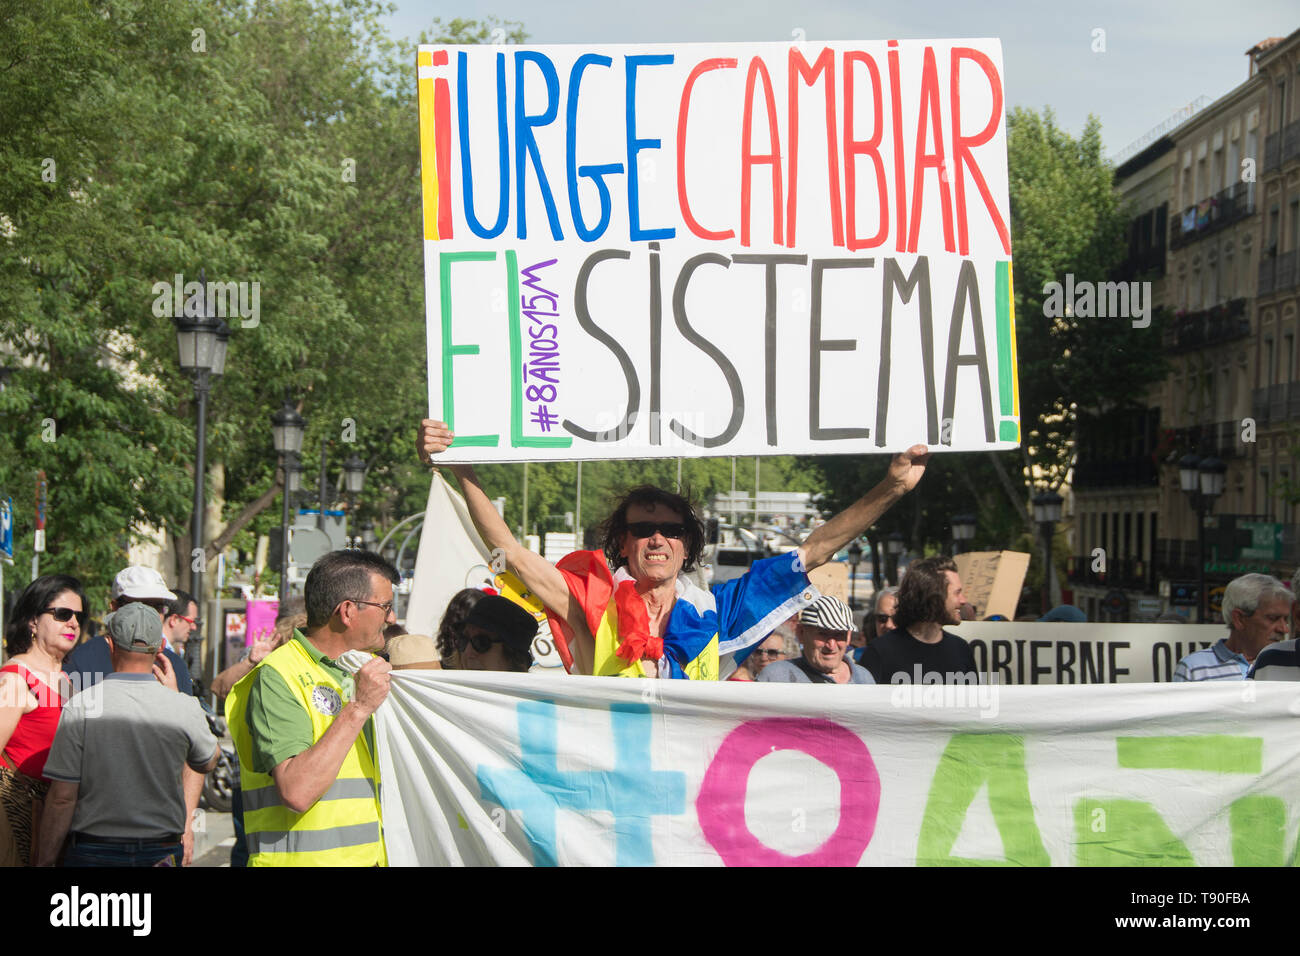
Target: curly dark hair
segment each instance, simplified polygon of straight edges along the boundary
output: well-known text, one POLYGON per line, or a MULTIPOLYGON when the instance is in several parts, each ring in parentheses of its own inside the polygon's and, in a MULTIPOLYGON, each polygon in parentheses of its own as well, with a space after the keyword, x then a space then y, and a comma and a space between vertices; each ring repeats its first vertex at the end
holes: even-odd
POLYGON ((472 609, 487 593, 477 588, 465 588, 453 595, 447 605, 439 625, 435 640, 440 657, 445 661, 453 658, 455 651, 455 638, 472 609))
POLYGON ((950 557, 940 555, 911 562, 907 567, 899 586, 897 596, 898 603, 895 615, 895 625, 898 630, 905 631, 913 624, 932 622, 944 624, 947 619, 948 582, 945 571, 957 572, 957 567, 950 557))
POLYGON ((58 574, 38 577, 25 588, 17 599, 8 617, 5 634, 5 647, 8 657, 26 652, 32 644, 31 622, 38 618, 59 594, 70 591, 79 596, 84 610, 89 611, 89 605, 83 588, 79 580, 71 576, 58 574))
POLYGON ((662 506, 669 508, 681 515, 686 529, 686 535, 684 540, 685 558, 682 571, 692 571, 703 554, 705 542, 705 530, 692 505, 686 497, 649 485, 642 485, 629 490, 616 505, 612 513, 599 527, 599 533, 603 541, 603 552, 614 570, 625 565, 628 559, 620 554, 625 536, 628 530, 627 513, 632 504, 655 508, 662 506))
POLYGON ((504 654, 510 672, 526 672, 530 670, 534 662, 532 656, 530 646, 521 646, 507 641, 502 643, 504 654))

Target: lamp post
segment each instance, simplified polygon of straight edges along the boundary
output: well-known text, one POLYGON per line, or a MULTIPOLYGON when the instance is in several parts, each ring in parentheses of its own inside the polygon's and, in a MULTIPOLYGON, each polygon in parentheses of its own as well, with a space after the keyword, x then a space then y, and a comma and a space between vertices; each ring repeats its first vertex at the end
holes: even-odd
POLYGON ((283 473, 283 494, 280 575, 280 588, 282 597, 288 598, 289 535, 290 501, 300 481, 301 469, 299 461, 306 421, 296 410, 286 395, 283 406, 272 415, 273 441, 283 473))
POLYGON ((360 528, 360 544, 363 549, 369 551, 373 551, 377 542, 374 526, 372 521, 365 521, 360 528))
POLYGON ((1198 587, 1198 621, 1204 623, 1207 617, 1208 601, 1206 590, 1205 555, 1205 530, 1206 518, 1213 509, 1214 502, 1223 492, 1227 467, 1223 461, 1213 456, 1202 458, 1194 454, 1187 454, 1179 462, 1180 489, 1189 497, 1191 506, 1196 511, 1198 528, 1197 543, 1198 587))
POLYGON ((856 538, 848 546, 849 561, 851 572, 849 606, 855 610, 857 606, 856 597, 856 579, 857 569, 860 563, 863 549, 856 538))
POLYGON ((904 549, 904 540, 901 532, 896 531, 887 535, 886 546, 892 572, 890 576, 891 584, 896 587, 899 583, 898 560, 904 549))
POLYGON ((194 501, 192 520, 192 534, 191 589, 201 607, 203 600, 202 582, 203 568, 205 453, 207 399, 212 383, 223 374, 230 329, 212 313, 212 305, 206 298, 206 283, 202 271, 200 275, 201 297, 197 315, 191 315, 188 305, 185 314, 175 317, 180 367, 192 377, 197 403, 197 416, 194 501))
MULTIPOLYGON (((344 477, 344 487, 350 503, 349 511, 354 510, 364 485, 366 469, 366 463, 355 452, 343 463, 344 477)), ((352 525, 355 529, 355 520, 352 525)))
POLYGON ((1047 613, 1051 606, 1052 550, 1052 542, 1055 524, 1060 520, 1062 513, 1063 498, 1055 491, 1046 491, 1035 496, 1032 501, 1035 519, 1043 533, 1045 562, 1042 601, 1042 613, 1047 613))
POLYGON ((951 522, 954 544, 954 553, 961 554, 967 546, 966 542, 973 540, 975 534, 977 521, 976 515, 969 513, 965 513, 952 516, 951 522))

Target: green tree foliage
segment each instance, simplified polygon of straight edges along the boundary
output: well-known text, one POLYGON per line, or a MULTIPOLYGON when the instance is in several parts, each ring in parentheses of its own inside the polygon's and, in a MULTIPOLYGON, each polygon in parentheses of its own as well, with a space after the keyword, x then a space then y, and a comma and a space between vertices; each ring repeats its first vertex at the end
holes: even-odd
POLYGON ((1044 315, 1045 284, 1065 281, 1068 273, 1078 282, 1108 282, 1126 254, 1124 232, 1129 217, 1114 188, 1114 169, 1102 155, 1100 121, 1091 116, 1078 140, 1057 126, 1050 109, 1041 114, 1018 108, 1008 118, 1008 142, 1017 345, 1023 438, 1017 470, 1026 486, 1060 488, 1074 463, 1081 418, 1141 408, 1147 391, 1165 377, 1167 369, 1160 347, 1160 323, 1153 320, 1148 328, 1134 328, 1131 319, 1044 315))
MULTIPOLYGON (((194 436, 193 386, 179 373, 171 311, 153 287, 174 277, 258 284, 260 315, 226 317, 232 329, 226 371, 210 395, 208 445, 212 491, 224 493, 221 535, 206 544, 210 560, 223 545, 278 524, 279 504, 269 416, 288 392, 308 419, 304 484, 313 484, 324 442, 332 482, 343 459, 357 451, 370 467, 360 512, 383 521, 422 506, 428 485, 410 447, 412 426, 426 402, 418 139, 415 117, 414 48, 387 38, 379 20, 388 9, 372 0, 240 2, 236 0, 53 0, 38 6, 0 0, 0 361, 16 369, 0 398, 0 491, 15 494, 20 565, 30 558, 31 491, 38 468, 50 477, 49 552, 41 569, 73 572, 101 589, 125 561, 127 545, 161 527, 171 536, 174 554, 188 555, 194 436)), ((441 42, 482 42, 499 26, 509 40, 524 38, 519 24, 454 19, 425 35, 441 42)), ((185 583, 190 562, 178 559, 174 577, 185 583)))
MULTIPOLYGON (((614 505, 629 489, 644 483, 671 490, 677 489, 678 459, 585 462, 582 471, 581 525, 590 533, 609 513, 614 505)), ((528 466, 528 533, 569 530, 561 519, 577 506, 577 467, 575 463, 547 463, 528 466)), ((732 457, 683 459, 681 463, 681 492, 698 508, 708 508, 716 495, 732 491, 732 457)), ((762 491, 794 491, 821 494, 824 479, 817 468, 791 456, 772 456, 759 459, 759 481, 762 491)), ((489 497, 506 497, 505 519, 512 528, 520 530, 523 522, 523 466, 514 464, 487 464, 476 469, 489 497)), ((755 488, 754 457, 735 458, 735 489, 753 495, 755 488)))

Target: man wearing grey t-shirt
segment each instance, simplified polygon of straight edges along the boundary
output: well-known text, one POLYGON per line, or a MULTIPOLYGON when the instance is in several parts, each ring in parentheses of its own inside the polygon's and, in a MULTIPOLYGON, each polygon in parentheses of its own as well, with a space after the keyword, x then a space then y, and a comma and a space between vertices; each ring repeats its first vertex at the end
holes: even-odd
POLYGON ((803 610, 798 616, 797 633, 802 649, 801 656, 792 660, 776 661, 763 668, 757 679, 762 682, 875 684, 870 673, 844 655, 851 636, 857 629, 851 609, 843 602, 832 596, 823 596, 803 610))
POLYGON ((162 632, 158 612, 146 605, 132 602, 117 610, 108 621, 114 672, 92 687, 75 695, 63 709, 44 773, 52 780, 43 815, 37 865, 54 866, 67 836, 64 866, 132 866, 183 865, 192 847, 189 819, 192 812, 182 788, 183 766, 203 775, 217 766, 219 747, 195 698, 177 693, 168 658, 161 654, 162 632))

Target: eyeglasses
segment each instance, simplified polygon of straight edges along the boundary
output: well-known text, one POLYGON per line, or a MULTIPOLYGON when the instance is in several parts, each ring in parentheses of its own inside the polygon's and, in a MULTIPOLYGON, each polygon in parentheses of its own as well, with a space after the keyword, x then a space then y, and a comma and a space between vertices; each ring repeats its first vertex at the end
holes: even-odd
POLYGON ((877 623, 886 623, 891 621, 895 618, 893 615, 885 614, 875 614, 874 616, 877 623))
POLYGON ((47 607, 41 612, 51 614, 57 622, 63 623, 67 623, 75 616, 78 622, 79 627, 84 627, 89 614, 85 610, 75 611, 71 608, 61 607, 47 607))
POLYGON ((471 644, 477 653, 486 654, 491 648, 494 643, 502 642, 500 638, 480 629, 476 629, 472 634, 463 632, 455 635, 454 642, 456 650, 463 653, 471 644))
POLYGON ((353 603, 364 605, 373 606, 382 609, 385 617, 391 612, 394 606, 394 601, 390 601, 385 603, 381 603, 358 600, 353 600, 353 603))
POLYGON ((643 521, 630 523, 626 526, 628 530, 635 538, 649 538, 654 536, 656 532, 669 539, 684 539, 687 529, 685 524, 681 522, 659 522, 643 521))
POLYGON ((178 614, 172 616, 174 616, 182 620, 192 627, 196 626, 196 620, 197 619, 178 614))
POLYGON ((778 658, 782 656, 782 650, 760 649, 753 652, 753 656, 757 658, 774 659, 778 658))

